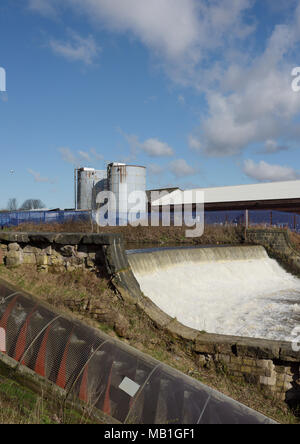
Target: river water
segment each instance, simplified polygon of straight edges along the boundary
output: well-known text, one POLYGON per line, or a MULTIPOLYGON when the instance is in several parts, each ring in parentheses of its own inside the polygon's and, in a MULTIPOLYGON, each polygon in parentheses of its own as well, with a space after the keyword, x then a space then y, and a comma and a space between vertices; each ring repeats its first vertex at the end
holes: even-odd
POLYGON ((244 246, 228 247, 219 247, 170 248, 162 249, 137 250, 128 252, 129 262, 144 294, 166 313, 187 326, 206 332, 231 335, 290 341, 295 338, 292 334, 293 329, 300 324, 300 280, 287 272, 274 260, 269 258, 264 248, 259 246, 244 246))

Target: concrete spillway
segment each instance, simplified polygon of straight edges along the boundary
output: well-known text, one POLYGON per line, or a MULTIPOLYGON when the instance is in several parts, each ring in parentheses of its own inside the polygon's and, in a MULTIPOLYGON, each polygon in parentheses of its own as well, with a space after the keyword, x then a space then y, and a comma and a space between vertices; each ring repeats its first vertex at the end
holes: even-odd
POLYGON ((161 249, 128 252, 128 259, 134 274, 144 294, 166 313, 188 327, 212 333, 291 341, 293 328, 300 323, 300 280, 288 273, 274 260, 270 259, 262 246, 237 246, 235 247, 208 247, 161 249))

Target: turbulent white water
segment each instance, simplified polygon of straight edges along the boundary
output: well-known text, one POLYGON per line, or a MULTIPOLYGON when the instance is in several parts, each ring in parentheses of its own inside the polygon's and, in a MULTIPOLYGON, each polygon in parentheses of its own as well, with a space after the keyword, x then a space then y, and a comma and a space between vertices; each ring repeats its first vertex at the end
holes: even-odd
POLYGON ((169 249, 145 253, 135 253, 128 256, 130 264, 144 294, 166 313, 189 327, 213 333, 291 341, 294 337, 291 334, 294 327, 300 324, 300 280, 285 271, 276 261, 269 258, 263 247, 217 247, 213 248, 169 249))

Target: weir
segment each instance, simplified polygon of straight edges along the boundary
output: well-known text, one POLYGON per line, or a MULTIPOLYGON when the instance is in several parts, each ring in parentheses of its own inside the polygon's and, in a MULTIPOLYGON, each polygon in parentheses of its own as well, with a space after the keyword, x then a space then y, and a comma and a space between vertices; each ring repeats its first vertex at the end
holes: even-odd
POLYGON ((160 309, 186 326, 209 333, 291 341, 293 328, 299 324, 300 316, 300 280, 288 273, 274 260, 268 256, 264 247, 260 246, 222 246, 218 247, 200 247, 147 250, 128 253, 128 261, 144 295, 150 298, 160 309))
MULTIPOLYGON (((198 367, 225 368, 227 373, 236 380, 257 385, 270 396, 292 403, 300 403, 300 353, 298 349, 299 335, 293 336, 294 347, 290 340, 261 339, 271 332, 272 337, 287 337, 289 332, 280 330, 282 326, 294 326, 299 312, 298 279, 282 269, 274 258, 296 274, 300 275, 300 254, 292 243, 286 230, 247 230, 247 242, 262 246, 245 245, 229 247, 188 248, 151 250, 147 253, 136 250, 126 255, 122 235, 106 233, 95 234, 77 233, 26 233, 0 232, 0 264, 10 267, 30 265, 44 272, 58 270, 63 272, 84 269, 109 277, 111 283, 122 299, 134 310, 142 310, 156 328, 172 342, 187 350, 198 367), (150 297, 155 284, 158 296, 167 295, 171 301, 171 309, 178 309, 198 322, 198 328, 191 328, 166 312, 170 307, 160 308, 150 297), (184 298, 191 295, 199 302, 200 311, 191 310, 191 304, 184 298), (213 328, 217 331, 230 331, 229 328, 236 328, 237 335, 209 333, 213 328), (152 284, 148 289, 143 287, 149 277, 153 275, 152 284), (205 319, 204 327, 199 329, 199 321, 205 319), (254 337, 258 326, 259 338, 254 337), (274 320, 273 313, 280 316, 274 320)), ((73 340, 71 336, 68 347, 73 347, 73 340)), ((34 312, 29 319, 35 320, 34 312)))

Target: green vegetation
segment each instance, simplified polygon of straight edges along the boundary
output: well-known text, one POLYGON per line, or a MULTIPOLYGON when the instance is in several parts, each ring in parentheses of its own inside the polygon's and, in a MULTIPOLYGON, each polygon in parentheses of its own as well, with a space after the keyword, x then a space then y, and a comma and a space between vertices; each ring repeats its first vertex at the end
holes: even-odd
POLYGON ((44 393, 39 394, 26 387, 19 382, 10 377, 0 374, 0 424, 86 424, 98 422, 95 418, 91 418, 88 414, 77 411, 74 408, 65 406, 62 400, 59 400, 54 397, 50 397, 44 393))

